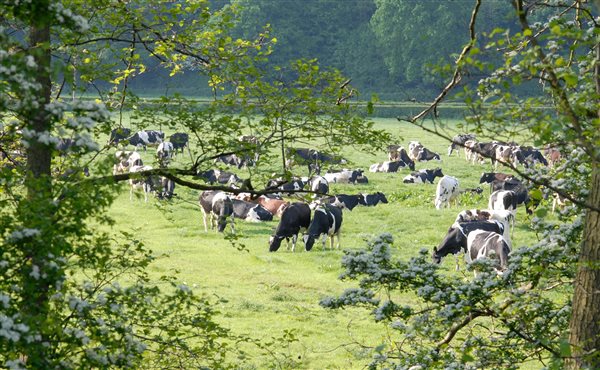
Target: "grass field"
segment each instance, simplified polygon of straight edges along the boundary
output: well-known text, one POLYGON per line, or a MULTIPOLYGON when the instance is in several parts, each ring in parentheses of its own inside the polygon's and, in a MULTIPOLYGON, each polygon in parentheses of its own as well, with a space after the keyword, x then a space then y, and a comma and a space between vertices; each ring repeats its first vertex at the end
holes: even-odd
MULTIPOLYGON (((370 352, 366 347, 379 345, 389 333, 385 326, 374 322, 368 311, 357 309, 332 311, 321 308, 317 303, 325 296, 338 294, 354 284, 338 280, 342 251, 322 250, 319 243, 311 252, 304 252, 301 241, 295 253, 287 251, 284 243, 277 253, 268 253, 267 241, 278 221, 256 224, 236 220, 237 233, 242 235, 243 249, 236 248, 221 235, 211 231, 204 233, 201 213, 197 203, 199 191, 176 188, 177 197, 170 202, 159 203, 154 198, 146 203, 139 197, 130 202, 128 188, 123 185, 121 194, 109 212, 120 229, 135 230, 156 255, 169 255, 158 260, 151 270, 156 276, 179 269, 181 280, 212 297, 220 312, 218 321, 236 333, 267 340, 273 337, 281 337, 286 330, 292 330, 298 341, 291 343, 280 342, 271 348, 275 356, 257 355, 240 364, 240 368, 360 369, 370 361, 370 352)), ((430 249, 439 243, 459 211, 468 208, 487 208, 488 187, 481 196, 464 195, 458 208, 436 210, 433 205, 436 185, 402 184, 402 178, 409 173, 408 169, 395 174, 367 173, 369 185, 333 185, 330 193, 384 192, 390 203, 373 207, 357 207, 351 212, 345 211, 341 237, 342 249, 363 248, 365 239, 383 232, 391 233, 394 237, 396 258, 408 259, 422 248, 430 249)), ((441 167, 444 173, 458 178, 462 188, 476 187, 482 172, 491 170, 491 165, 467 165, 462 152, 460 158, 446 156, 448 143, 409 124, 392 119, 377 119, 377 125, 402 138, 399 144, 407 145, 409 140, 419 140, 428 148, 442 155, 442 162, 417 163, 417 169, 441 167)), ((343 155, 352 161, 351 167, 368 170, 370 164, 387 160, 387 153, 365 154, 348 147, 343 155)), ((514 248, 537 240, 528 227, 528 220, 523 209, 519 209, 513 240, 514 248)), ((443 268, 460 279, 472 279, 472 273, 454 272, 454 258, 446 258, 442 263, 443 268)), ((153 148, 144 155, 150 159, 153 148)), ((307 175, 303 167, 301 175, 307 175)))

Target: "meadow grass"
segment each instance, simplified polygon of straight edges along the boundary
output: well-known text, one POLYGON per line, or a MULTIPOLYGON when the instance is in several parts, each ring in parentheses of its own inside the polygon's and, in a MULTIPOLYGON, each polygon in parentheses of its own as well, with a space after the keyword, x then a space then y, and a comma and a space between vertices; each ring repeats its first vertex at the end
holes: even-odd
MULTIPOLYGON (((123 185, 121 194, 110 210, 110 214, 117 222, 114 230, 134 230, 145 243, 159 258, 151 268, 151 275, 155 277, 178 270, 182 281, 211 297, 220 313, 216 320, 236 333, 263 340, 281 337, 286 330, 292 330, 298 341, 291 343, 277 342, 270 348, 276 355, 260 354, 249 345, 245 350, 257 353, 240 363, 240 368, 258 368, 346 369, 363 368, 370 360, 371 353, 362 346, 378 346, 389 333, 385 325, 374 322, 368 310, 357 308, 332 311, 320 307, 318 303, 322 297, 340 294, 344 289, 356 286, 355 282, 340 281, 342 250, 323 250, 318 242, 310 253, 303 251, 303 243, 299 241, 295 253, 288 251, 284 242, 277 253, 269 253, 267 241, 278 221, 251 224, 236 219, 236 232, 243 247, 236 247, 215 231, 204 232, 201 212, 197 204, 199 191, 176 187, 177 197, 167 203, 152 199, 146 203, 139 196, 130 201, 128 188, 123 185)), ((372 207, 357 207, 351 212, 345 210, 341 236, 342 249, 356 249, 365 247, 365 240, 384 232, 393 234, 395 257, 404 260, 416 255, 421 248, 431 249, 441 241, 460 210, 470 208, 487 208, 489 189, 486 185, 482 195, 462 195, 459 207, 439 210, 434 209, 435 184, 404 184, 401 179, 411 171, 407 169, 397 173, 367 173, 370 164, 387 160, 387 153, 383 151, 371 155, 347 147, 342 154, 352 162, 347 167, 365 169, 370 184, 360 185, 332 184, 330 193, 381 192, 387 195, 389 203, 372 207)), ((441 167, 444 173, 458 178, 463 189, 477 187, 481 173, 491 171, 491 164, 467 164, 463 155, 447 157, 447 142, 410 124, 391 119, 376 119, 377 127, 388 130, 405 146, 412 140, 419 140, 428 148, 442 155, 442 162, 417 163, 417 169, 441 167)), ((514 247, 531 244, 537 239, 527 226, 529 220, 521 207, 517 215, 517 225, 513 239, 514 247)), ((452 278, 471 279, 472 273, 454 271, 454 257, 442 260, 442 266, 452 278)), ((143 155, 151 163, 153 148, 143 155)), ((414 296, 405 293, 402 298, 410 302, 414 296)), ((305 175, 306 169, 300 168, 301 175, 305 175)), ((184 160, 185 156, 180 156, 175 162, 184 160)), ((450 122, 450 131, 456 122, 450 122)), ((243 178, 245 171, 238 171, 243 178)))

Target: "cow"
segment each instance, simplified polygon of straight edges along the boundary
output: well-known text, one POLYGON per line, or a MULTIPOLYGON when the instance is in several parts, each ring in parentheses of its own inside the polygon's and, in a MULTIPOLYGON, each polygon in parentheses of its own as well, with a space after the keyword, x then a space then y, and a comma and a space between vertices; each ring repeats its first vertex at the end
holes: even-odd
POLYGON ((510 233, 511 228, 509 226, 511 223, 514 227, 514 215, 511 211, 503 210, 487 210, 471 209, 469 210, 463 210, 458 214, 452 227, 456 227, 459 223, 473 221, 478 221, 495 220, 501 223, 504 229, 503 237, 510 243, 511 238, 510 233))
POLYGON ((343 169, 343 170, 336 172, 328 172, 322 176, 330 183, 354 183, 352 184, 358 183, 365 182, 366 178, 363 174, 363 170, 358 169, 354 170, 343 169))
POLYGON ((286 148, 286 167, 292 167, 294 164, 309 165, 309 173, 311 173, 318 168, 320 172, 320 164, 322 163, 343 164, 348 162, 344 158, 326 153, 321 152, 315 149, 303 148, 286 148))
POLYGON ((375 192, 377 193, 369 194, 360 194, 362 197, 362 201, 359 202, 360 205, 369 206, 375 206, 379 203, 387 204, 389 202, 388 201, 385 195, 381 192, 375 192))
POLYGON ((529 167, 535 165, 536 163, 540 163, 545 166, 548 166, 548 162, 539 150, 532 147, 520 147, 514 151, 514 164, 519 163, 528 168, 529 167))
POLYGON ((135 151, 131 152, 132 151, 116 151, 115 156, 118 162, 113 165, 113 175, 115 175, 129 172, 129 169, 133 166, 143 166, 143 162, 139 153, 135 151))
POLYGON ((465 157, 466 161, 474 164, 477 157, 477 153, 476 153, 472 150, 477 142, 476 140, 468 140, 464 143, 464 147, 465 157))
POLYGON ((163 132, 154 130, 143 130, 137 132, 133 136, 129 138, 129 144, 138 147, 143 147, 145 152, 147 146, 157 146, 163 142, 165 134, 163 132))
POLYGON ((417 156, 419 152, 423 147, 423 145, 418 141, 410 141, 408 147, 408 151, 407 153, 409 157, 412 161, 416 161, 417 156))
POLYGON ((330 204, 336 207, 343 209, 347 209, 351 212, 357 205, 364 205, 364 196, 361 194, 350 195, 344 194, 339 194, 334 196, 324 198, 320 200, 320 204, 330 204))
POLYGON ((406 150, 402 146, 396 145, 391 145, 387 147, 388 151, 388 158, 390 162, 395 161, 403 161, 413 172, 415 169, 415 163, 409 156, 406 150))
POLYGON ((556 147, 550 145, 546 145, 544 149, 544 157, 546 157, 548 161, 550 167, 554 167, 561 159, 562 155, 559 149, 556 147))
POLYGON ((169 136, 169 140, 173 145, 174 154, 177 154, 180 149, 182 154, 183 152, 185 147, 188 146, 189 140, 189 135, 186 133, 177 132, 169 136))
POLYGON ((285 209, 282 215, 274 235, 271 236, 269 240, 269 251, 274 252, 278 250, 281 244, 281 240, 285 238, 288 243, 288 250, 289 248, 289 239, 292 238, 292 252, 294 252, 299 232, 309 228, 311 221, 311 209, 306 203, 296 202, 285 209))
POLYGON ((271 221, 273 218, 273 214, 259 204, 237 199, 232 199, 233 205, 233 214, 235 218, 239 218, 248 221, 252 222, 271 221))
POLYGON ((343 219, 341 209, 331 205, 323 205, 316 208, 307 232, 303 237, 306 251, 310 251, 312 248, 316 239, 322 236, 323 251, 324 250, 327 236, 330 236, 330 248, 333 249, 334 239, 337 235, 337 248, 340 249, 340 230, 343 219))
POLYGON ((203 219, 205 232, 208 232, 207 223, 207 217, 210 217, 211 229, 215 228, 215 220, 216 222, 216 231, 220 232, 224 232, 227 224, 227 219, 230 218, 232 232, 234 232, 234 226, 233 203, 232 199, 225 193, 221 191, 205 191, 200 194, 199 201, 203 215, 203 219))
POLYGON ((570 203, 569 199, 557 193, 553 193, 552 213, 555 213, 557 206, 562 209, 566 206, 569 201, 570 203))
POLYGON ((452 201, 458 203, 459 189, 459 184, 458 180, 454 177, 445 175, 438 182, 436 192, 435 205, 436 209, 441 210, 445 205, 449 208, 452 201))
POLYGON ((518 150, 518 147, 509 145, 497 145, 495 148, 495 158, 496 162, 495 163, 494 168, 497 169, 498 163, 502 162, 502 164, 509 165, 511 164, 516 165, 514 161, 515 151, 518 150))
POLYGON ((448 149, 448 156, 451 156, 452 153, 455 149, 458 157, 460 152, 460 147, 465 145, 466 142, 470 140, 475 140, 476 138, 475 134, 459 134, 455 136, 454 136, 452 140, 452 142, 448 149))
POLYGON ((271 213, 276 216, 281 217, 286 208, 290 206, 289 202, 281 199, 271 198, 264 195, 262 195, 255 199, 255 203, 259 204, 266 209, 271 213))
MULTIPOLYGON (((408 167, 410 165, 401 160, 397 160, 395 161, 388 161, 381 163, 377 163, 370 166, 369 172, 383 172, 387 173, 398 172, 399 169, 408 167)), ((412 162, 413 166, 414 168, 414 162, 412 162)))
POLYGON ((489 201, 488 208, 494 210, 505 210, 513 212, 513 214, 516 213, 517 204, 517 197, 514 191, 508 190, 497 190, 490 195, 489 201))
MULTIPOLYGON (((511 250, 510 245, 498 232, 479 230, 475 230, 467 236, 467 249, 466 260, 468 264, 478 259, 494 257, 499 259, 499 266, 493 267, 500 276, 507 268, 510 250, 511 250)), ((474 276, 477 276, 476 271, 474 276)))
MULTIPOLYGON (((130 190, 130 201, 133 200, 133 193, 135 189, 142 189, 144 193, 144 199, 146 203, 148 200, 148 193, 154 192, 158 182, 153 176, 146 176, 142 177, 137 176, 129 178, 130 190)), ((129 173, 134 173, 153 170, 151 166, 134 165, 129 168, 129 173)))
MULTIPOLYGON (((433 248, 432 259, 433 263, 439 264, 442 258, 450 254, 458 254, 461 250, 467 253, 467 238, 470 233, 476 230, 492 231, 501 234, 504 232, 504 226, 499 222, 495 220, 490 221, 475 221, 460 223, 449 228, 447 234, 438 246, 433 248)), ((458 258, 457 260, 456 268, 458 271, 458 258)))
POLYGON ((248 156, 239 156, 236 154, 224 154, 226 155, 221 155, 214 159, 215 163, 221 162, 231 166, 234 166, 240 169, 244 167, 253 166, 255 161, 248 156))
POLYGON ((267 189, 278 189, 288 193, 290 196, 294 192, 298 192, 303 190, 306 185, 308 184, 309 180, 308 178, 302 178, 298 179, 285 180, 281 179, 272 179, 267 182, 267 189))
POLYGON ((128 128, 121 127, 111 130, 109 137, 109 145, 118 144, 119 142, 129 138, 131 134, 131 130, 128 128))
MULTIPOLYGON (((323 177, 321 176, 313 176, 309 181, 310 190, 317 193, 325 194, 329 192, 329 184, 327 180, 323 177)), ((317 194, 313 194, 313 198, 317 196, 317 194)))
POLYGON ((436 168, 432 170, 426 169, 420 170, 412 173, 404 178, 403 181, 405 183, 424 183, 428 182, 432 184, 435 178, 444 176, 442 172, 441 168, 436 168))
POLYGON ((422 147, 417 153, 415 161, 421 162, 426 161, 434 160, 441 161, 441 159, 440 155, 424 147, 422 147))
POLYGON ((490 184, 494 181, 505 181, 514 177, 514 176, 515 175, 502 173, 489 172, 487 173, 482 173, 482 174, 479 181, 480 184, 486 183, 490 184))
POLYGON ((174 188, 175 190, 175 185, 174 181, 166 177, 162 176, 159 179, 161 188, 161 192, 157 194, 158 198, 161 199, 171 199, 174 195, 175 197, 174 188))
POLYGON ((473 145, 471 150, 476 153, 472 158, 474 164, 477 159, 479 162, 484 163, 486 158, 490 158, 492 166, 495 166, 496 158, 496 146, 500 143, 496 142, 490 142, 486 143, 478 142, 473 145))
POLYGON ((161 142, 158 146, 156 155, 157 155, 159 162, 164 163, 168 162, 173 157, 174 153, 174 144, 168 141, 164 141, 166 142, 161 142))
POLYGON ((217 183, 225 185, 231 185, 236 184, 242 182, 242 179, 237 176, 236 174, 229 172, 216 169, 211 169, 203 172, 199 172, 195 177, 203 179, 206 182, 212 185, 212 184, 217 183))

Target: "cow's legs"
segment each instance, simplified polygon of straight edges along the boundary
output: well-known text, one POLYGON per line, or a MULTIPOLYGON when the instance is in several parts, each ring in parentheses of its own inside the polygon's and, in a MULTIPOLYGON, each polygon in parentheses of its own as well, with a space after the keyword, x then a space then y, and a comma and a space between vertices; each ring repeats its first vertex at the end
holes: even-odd
POLYGON ((326 250, 326 244, 327 234, 323 234, 322 238, 322 242, 323 250, 326 250))
MULTIPOLYGON (((294 252, 295 252, 295 248, 298 237, 298 234, 296 234, 292 236, 292 246, 291 251, 294 252)), ((289 249, 289 238, 288 240, 288 251, 289 249)))
POLYGON ((207 215, 203 208, 202 210, 203 218, 203 222, 205 230, 205 232, 208 232, 207 221, 207 215))

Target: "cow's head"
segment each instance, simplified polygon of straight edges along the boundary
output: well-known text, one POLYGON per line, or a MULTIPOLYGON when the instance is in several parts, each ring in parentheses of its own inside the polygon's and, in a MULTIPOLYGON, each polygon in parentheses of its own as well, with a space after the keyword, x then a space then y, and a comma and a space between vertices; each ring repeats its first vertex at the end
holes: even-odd
POLYGON ((314 244, 315 240, 315 236, 309 234, 305 234, 303 237, 303 239, 305 246, 306 251, 310 251, 312 248, 314 244))
POLYGON ((281 244, 281 240, 285 237, 281 236, 271 235, 269 239, 269 250, 270 252, 274 252, 278 250, 281 244))

